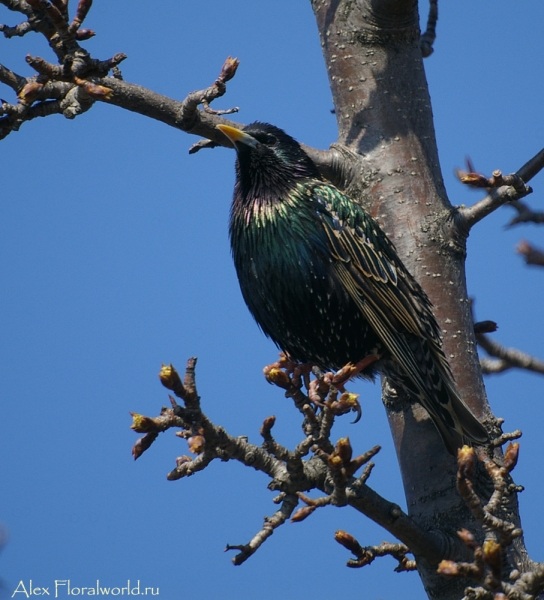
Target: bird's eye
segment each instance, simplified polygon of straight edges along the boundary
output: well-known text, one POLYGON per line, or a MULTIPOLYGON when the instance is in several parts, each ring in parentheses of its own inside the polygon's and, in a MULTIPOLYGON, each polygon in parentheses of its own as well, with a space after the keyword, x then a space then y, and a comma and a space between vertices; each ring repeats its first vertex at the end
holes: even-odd
POLYGON ((277 138, 273 135, 268 133, 262 133, 264 134, 259 134, 254 136, 259 142, 265 145, 270 146, 274 145, 277 142, 277 138))

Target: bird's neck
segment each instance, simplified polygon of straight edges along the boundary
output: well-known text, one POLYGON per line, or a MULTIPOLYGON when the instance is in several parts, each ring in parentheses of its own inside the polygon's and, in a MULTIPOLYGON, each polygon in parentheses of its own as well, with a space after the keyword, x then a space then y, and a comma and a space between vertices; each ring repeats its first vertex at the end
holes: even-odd
POLYGON ((272 182, 268 179, 261 182, 253 178, 252 185, 244 185, 244 178, 239 178, 236 182, 231 214, 232 226, 236 222, 238 226, 249 227, 254 226, 261 227, 284 221, 288 221, 301 210, 304 211, 305 197, 305 190, 309 189, 314 180, 289 178, 285 177, 272 182))
POLYGON ((283 198, 288 197, 290 192, 296 185, 294 178, 284 173, 277 173, 273 171, 257 171, 253 173, 240 172, 237 180, 235 190, 235 197, 239 199, 244 206, 263 205, 273 205, 281 202, 283 198))

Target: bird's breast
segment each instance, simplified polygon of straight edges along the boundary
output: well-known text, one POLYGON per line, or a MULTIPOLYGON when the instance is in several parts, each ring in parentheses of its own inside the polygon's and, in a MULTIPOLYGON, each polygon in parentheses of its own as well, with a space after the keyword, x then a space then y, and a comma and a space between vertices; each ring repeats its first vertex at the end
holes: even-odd
POLYGON ((290 353, 293 358, 331 368, 338 368, 359 355, 360 347, 368 333, 368 327, 336 275, 333 260, 328 252, 326 234, 310 213, 286 211, 284 207, 253 210, 248 218, 248 212, 233 210, 230 231, 233 257, 243 297, 251 313, 266 335, 272 338, 280 348, 290 353))

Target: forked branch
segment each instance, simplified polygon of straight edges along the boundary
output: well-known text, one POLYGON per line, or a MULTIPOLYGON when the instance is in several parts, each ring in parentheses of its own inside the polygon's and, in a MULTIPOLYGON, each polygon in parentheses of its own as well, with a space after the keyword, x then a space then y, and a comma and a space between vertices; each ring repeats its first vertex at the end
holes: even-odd
POLYGON ((468 230, 478 222, 501 206, 509 202, 517 201, 528 194, 532 193, 532 188, 526 185, 525 181, 516 173, 505 176, 498 170, 494 171, 490 178, 472 171, 466 172, 458 170, 457 173, 459 180, 466 185, 475 188, 485 188, 490 190, 488 195, 470 207, 460 207, 458 210, 460 215, 464 216, 464 225, 468 230))
POLYGON ((477 457, 474 450, 465 446, 459 451, 458 462, 457 485, 459 493, 484 531, 484 541, 478 541, 473 533, 464 528, 458 532, 460 538, 473 555, 473 562, 459 562, 444 560, 439 565, 438 572, 447 577, 469 577, 480 583, 479 587, 466 589, 464 600, 491 600, 501 598, 528 600, 544 590, 544 565, 536 564, 530 573, 521 575, 517 570, 504 573, 504 559, 507 550, 514 540, 522 535, 522 530, 508 519, 505 509, 511 502, 512 498, 521 488, 513 483, 510 474, 518 462, 519 443, 510 443, 506 449, 502 466, 496 463, 482 453, 477 457), (472 483, 479 458, 493 483, 494 492, 486 503, 475 490, 472 483))
POLYGON ((544 168, 544 148, 532 158, 514 174, 503 176, 501 172, 497 170, 489 177, 476 173, 469 160, 468 165, 468 172, 459 170, 457 174, 461 182, 474 188, 485 188, 490 190, 487 196, 470 207, 461 207, 457 210, 463 218, 463 226, 467 232, 478 222, 505 203, 518 201, 533 191, 527 184, 532 178, 544 168))
POLYGON ((519 224, 525 223, 542 224, 544 223, 544 212, 532 210, 526 203, 519 201, 515 201, 508 204, 510 206, 517 212, 516 216, 510 220, 506 227, 509 228, 519 224))
POLYGON ((394 557, 399 562, 394 571, 399 572, 416 570, 416 562, 406 556, 410 551, 408 547, 403 544, 395 543, 383 542, 378 546, 370 546, 362 547, 356 539, 345 531, 339 530, 335 534, 335 540, 355 555, 355 559, 347 560, 347 566, 353 568, 359 568, 367 565, 373 562, 375 558, 389 555, 394 557))
MULTIPOLYGON (((196 456, 182 455, 176 459, 176 467, 166 476, 170 480, 182 479, 203 470, 215 459, 223 461, 236 460, 268 475, 271 479, 269 489, 281 492, 275 501, 281 507, 270 517, 266 517, 262 529, 246 544, 227 546, 227 550, 239 550, 233 560, 234 564, 243 564, 270 536, 274 530, 288 521, 301 521, 322 506, 351 506, 380 524, 401 541, 413 552, 435 562, 448 551, 443 536, 423 530, 395 504, 389 502, 368 487, 367 482, 374 465, 370 461, 379 451, 379 445, 353 458, 349 438, 341 438, 335 445, 330 441, 331 430, 336 418, 351 411, 360 412, 357 395, 336 389, 334 382, 345 377, 345 369, 336 375, 318 373, 317 378, 312 379, 310 370, 303 365, 295 365, 282 356, 278 362, 264 369, 268 381, 282 388, 303 417, 302 426, 304 437, 294 450, 289 450, 276 441, 272 434, 276 417, 266 417, 261 428, 262 446, 253 445, 244 437, 233 437, 221 427, 212 423, 202 410, 196 386, 195 374, 196 358, 189 359, 183 380, 173 366, 163 366, 159 375, 162 384, 176 396, 169 396, 171 407, 164 407, 156 418, 133 413, 132 429, 144 435, 134 444, 133 455, 137 459, 156 441, 160 433, 175 427, 177 436, 186 440, 189 452, 196 456), (321 490, 325 495, 314 500, 306 495, 307 490, 321 490), (300 499, 307 505, 292 514, 300 499), (363 467, 362 473, 357 477, 355 472, 363 467)), ((375 547, 374 556, 394 553, 383 547, 375 547)), ((403 562, 398 545, 393 545, 399 562, 403 562)))
POLYGON ((484 374, 495 374, 503 372, 507 370, 517 368, 537 373, 544 374, 544 362, 535 357, 515 348, 508 348, 493 340, 487 335, 480 334, 476 336, 477 342, 492 358, 481 357, 480 363, 484 374))
MULTIPOLYGON (((24 22, 14 26, 0 25, 5 37, 21 36, 31 32, 42 34, 58 59, 58 64, 52 64, 39 57, 28 57, 27 61, 38 73, 32 77, 23 77, 0 64, 0 82, 8 86, 16 93, 18 100, 11 103, 5 100, 0 103, 0 139, 18 130, 24 124, 36 118, 57 114, 72 119, 92 108, 96 101, 106 102, 160 121, 178 129, 205 138, 191 146, 189 153, 217 146, 230 146, 227 138, 216 129, 217 124, 225 124, 241 128, 241 124, 226 120, 222 116, 236 112, 239 108, 213 109, 210 104, 226 92, 226 83, 235 75, 238 64, 237 59, 227 58, 218 77, 209 87, 189 93, 183 101, 174 100, 137 85, 123 81, 118 65, 126 56, 120 53, 107 60, 95 60, 80 44, 96 34, 93 30, 80 28, 91 7, 91 0, 79 0, 74 18, 70 20, 68 13, 68 3, 63 0, 0 0, 0 4, 27 17, 24 22)), ((337 149, 326 151, 303 146, 325 177, 340 182, 344 176, 345 162, 337 149)))
POLYGON ((539 373, 544 374, 544 362, 526 353, 515 348, 508 348, 493 339, 487 334, 495 332, 498 327, 496 323, 488 320, 474 323, 474 331, 477 343, 480 347, 484 349, 491 358, 484 357, 480 357, 480 365, 484 374, 490 374, 499 373, 513 368, 517 368, 539 373))

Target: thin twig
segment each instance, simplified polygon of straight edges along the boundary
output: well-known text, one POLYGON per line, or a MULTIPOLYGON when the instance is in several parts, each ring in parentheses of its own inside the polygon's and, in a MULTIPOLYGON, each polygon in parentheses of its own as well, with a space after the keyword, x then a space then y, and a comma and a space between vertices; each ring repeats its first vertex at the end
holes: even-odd
POLYGON ((377 546, 370 546, 362 547, 359 543, 353 536, 342 530, 335 531, 335 540, 355 555, 356 559, 351 559, 347 561, 347 566, 353 568, 359 568, 367 565, 373 562, 377 557, 390 556, 394 557, 398 562, 397 568, 393 569, 397 572, 410 571, 416 570, 416 561, 408 559, 406 555, 411 552, 405 544, 384 542, 377 546))
POLYGON ((544 266, 544 251, 538 249, 534 247, 525 240, 521 240, 516 247, 516 251, 523 256, 527 265, 544 266))
POLYGON ((486 374, 498 373, 513 368, 518 368, 542 374, 544 374, 544 362, 526 353, 514 348, 506 348, 499 343, 494 341, 488 336, 484 334, 476 334, 477 343, 492 357, 499 360, 490 361, 483 358, 481 360, 482 371, 486 374))
POLYGON ((28 33, 28 32, 33 31, 33 27, 29 21, 25 21, 13 27, 11 27, 6 25, 0 24, 0 32, 2 32, 7 39, 14 37, 22 37, 28 33))
POLYGON ((466 184, 493 188, 495 184, 503 186, 495 189, 482 199, 470 207, 461 207, 457 210, 463 218, 465 226, 467 230, 495 210, 508 202, 517 201, 532 191, 530 187, 526 185, 544 166, 544 150, 541 150, 515 173, 509 176, 503 176, 497 170, 498 177, 486 178, 475 173, 461 173, 461 177, 465 179, 466 184), (506 185, 501 184, 506 181, 506 185))
POLYGON ((285 523, 291 515, 298 502, 298 496, 291 494, 285 494, 283 498, 280 509, 274 513, 273 517, 265 517, 264 524, 262 528, 252 539, 248 544, 242 545, 227 545, 224 551, 235 550, 241 551, 231 561, 236 565, 240 565, 259 549, 260 546, 273 534, 274 530, 285 523))
POLYGON ((538 211, 533 211, 526 203, 519 201, 513 201, 506 206, 510 206, 516 210, 517 214, 505 227, 508 228, 512 227, 518 224, 527 223, 541 224, 544 223, 544 212, 538 211))
POLYGON ((226 83, 233 78, 239 65, 238 59, 229 56, 225 62, 218 77, 212 85, 206 89, 193 92, 186 97, 181 106, 177 120, 180 128, 186 130, 190 130, 198 118, 198 106, 203 104, 205 113, 216 115, 230 114, 239 111, 237 107, 225 110, 212 110, 209 104, 219 97, 223 96, 226 92, 226 83))
POLYGON ((5 84, 12 88, 15 92, 19 92, 25 84, 27 80, 26 78, 19 75, 13 71, 0 64, 0 82, 5 84))
POLYGON ((31 16, 33 13, 33 9, 23 0, 1 0, 0 4, 4 5, 9 9, 16 12, 19 12, 28 16, 31 16))

